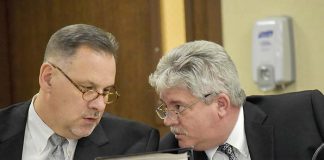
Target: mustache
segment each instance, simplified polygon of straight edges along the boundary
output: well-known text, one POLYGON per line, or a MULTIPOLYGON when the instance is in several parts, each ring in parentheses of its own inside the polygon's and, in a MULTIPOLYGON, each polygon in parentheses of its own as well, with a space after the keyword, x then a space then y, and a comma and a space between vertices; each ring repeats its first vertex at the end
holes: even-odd
POLYGON ((96 119, 101 117, 101 113, 98 111, 87 111, 89 112, 84 112, 82 113, 82 117, 87 118, 92 118, 96 119))
POLYGON ((179 127, 172 127, 171 125, 170 130, 171 132, 176 135, 184 135, 188 136, 189 135, 187 131, 179 127))

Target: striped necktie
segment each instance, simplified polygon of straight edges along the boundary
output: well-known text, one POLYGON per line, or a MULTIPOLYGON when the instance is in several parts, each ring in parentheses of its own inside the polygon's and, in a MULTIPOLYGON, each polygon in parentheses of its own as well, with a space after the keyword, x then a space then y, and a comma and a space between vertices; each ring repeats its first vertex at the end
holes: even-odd
POLYGON ((237 157, 235 156, 233 148, 230 144, 226 143, 224 144, 219 146, 217 150, 226 154, 229 158, 229 160, 237 160, 237 157))
POLYGON ((65 158, 64 154, 63 145, 66 143, 68 143, 67 139, 56 134, 53 134, 49 139, 50 144, 52 149, 50 153, 48 158, 50 159, 48 160, 64 160, 65 158))

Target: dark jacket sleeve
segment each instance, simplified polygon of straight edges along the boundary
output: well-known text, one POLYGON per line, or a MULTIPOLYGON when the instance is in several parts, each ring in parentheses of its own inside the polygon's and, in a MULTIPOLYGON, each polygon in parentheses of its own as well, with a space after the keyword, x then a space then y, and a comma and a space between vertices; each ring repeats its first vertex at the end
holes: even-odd
POLYGON ((175 138, 174 134, 173 134, 171 132, 167 133, 164 137, 161 138, 159 146, 159 150, 164 150, 169 149, 178 148, 178 142, 175 138))
POLYGON ((158 150, 159 142, 159 137, 160 139, 159 133, 156 129, 152 129, 150 133, 149 133, 147 146, 146 151, 154 151, 158 150))

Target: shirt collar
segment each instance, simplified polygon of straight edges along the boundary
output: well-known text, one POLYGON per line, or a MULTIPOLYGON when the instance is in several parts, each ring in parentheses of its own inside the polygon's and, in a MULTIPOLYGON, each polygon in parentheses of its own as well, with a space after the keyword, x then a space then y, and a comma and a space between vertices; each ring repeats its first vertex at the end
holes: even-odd
POLYGON ((44 123, 36 112, 35 109, 34 102, 37 97, 38 94, 36 94, 33 98, 29 108, 27 123, 29 126, 29 131, 31 136, 32 142, 34 142, 37 149, 40 152, 44 151, 45 148, 47 144, 48 138, 55 132, 51 129, 44 123))
MULTIPOLYGON (((247 142, 244 127, 244 119, 243 108, 241 105, 240 109, 238 119, 233 129, 225 143, 227 143, 231 145, 239 151, 245 157, 249 155, 247 146, 247 142)), ((213 156, 216 152, 218 148, 218 145, 217 147, 210 149, 206 150, 205 152, 210 160, 213 156)))
POLYGON ((246 156, 250 153, 248 153, 247 142, 244 127, 244 117, 243 108, 241 105, 240 109, 239 116, 235 126, 229 137, 226 142, 226 143, 230 144, 234 147, 239 150, 239 152, 245 156, 246 156))

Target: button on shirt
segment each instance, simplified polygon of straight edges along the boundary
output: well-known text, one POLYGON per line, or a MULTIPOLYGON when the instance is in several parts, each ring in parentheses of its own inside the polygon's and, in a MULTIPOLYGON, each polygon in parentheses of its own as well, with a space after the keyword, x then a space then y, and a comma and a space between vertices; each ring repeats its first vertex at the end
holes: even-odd
MULTIPOLYGON (((51 151, 51 145, 50 145, 48 140, 51 135, 55 132, 45 124, 38 115, 35 110, 33 105, 34 101, 37 96, 36 94, 33 98, 29 108, 27 121, 25 130, 25 134, 23 147, 22 160, 45 160, 49 159, 47 158, 51 151)), ((68 139, 68 143, 66 147, 64 147, 64 150, 65 160, 73 160, 73 158, 75 150, 77 144, 77 140, 68 139)))
MULTIPOLYGON (((229 137, 226 141, 225 143, 227 143, 233 146, 234 153, 238 160, 251 160, 247 143, 244 127, 244 119, 243 108, 241 105, 240 109, 238 119, 229 137)), ((229 160, 229 159, 226 154, 220 151, 217 151, 218 147, 219 146, 216 147, 205 151, 205 152, 210 160, 214 159, 212 158, 219 160, 229 160)))

